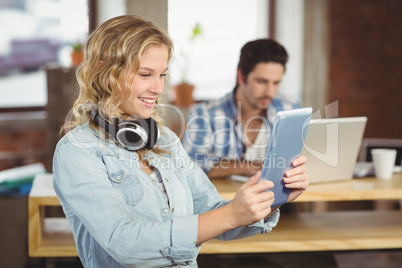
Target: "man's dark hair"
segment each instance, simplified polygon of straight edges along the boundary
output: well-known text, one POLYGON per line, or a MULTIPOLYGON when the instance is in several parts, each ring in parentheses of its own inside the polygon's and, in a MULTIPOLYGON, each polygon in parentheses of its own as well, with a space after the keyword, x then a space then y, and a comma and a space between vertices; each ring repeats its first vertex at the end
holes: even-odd
POLYGON ((248 75, 254 68, 257 64, 262 62, 264 63, 273 62, 282 64, 286 70, 286 64, 288 60, 288 55, 286 49, 282 45, 275 41, 271 39, 257 39, 249 42, 244 45, 241 50, 240 57, 238 65, 238 69, 242 72, 244 79, 246 79, 248 75))

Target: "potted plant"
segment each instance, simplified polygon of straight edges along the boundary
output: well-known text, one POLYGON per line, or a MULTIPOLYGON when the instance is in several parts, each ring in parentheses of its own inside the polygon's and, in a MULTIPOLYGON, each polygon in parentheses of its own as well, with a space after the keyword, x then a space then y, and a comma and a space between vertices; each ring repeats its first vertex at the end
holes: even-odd
POLYGON ((74 67, 78 66, 83 60, 84 55, 83 54, 83 46, 81 42, 77 41, 70 46, 72 46, 71 59, 73 68, 74 67))
MULTIPOLYGON (((186 50, 188 51, 182 50, 180 55, 182 59, 183 63, 181 74, 181 78, 180 83, 173 86, 173 89, 175 94, 175 98, 174 103, 178 106, 186 108, 190 106, 193 102, 192 94, 194 90, 194 86, 188 79, 188 72, 190 69, 191 49, 186 50)), ((192 46, 193 42, 202 34, 202 30, 200 25, 197 22, 192 29, 191 34, 189 40, 188 48, 192 46)))

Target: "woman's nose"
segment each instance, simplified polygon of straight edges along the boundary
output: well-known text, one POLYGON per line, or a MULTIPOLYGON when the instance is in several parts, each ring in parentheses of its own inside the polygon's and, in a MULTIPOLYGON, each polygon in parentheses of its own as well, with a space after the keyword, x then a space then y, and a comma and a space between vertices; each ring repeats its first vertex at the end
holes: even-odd
POLYGON ((150 91, 155 94, 160 95, 163 93, 165 81, 164 83, 165 78, 159 78, 159 76, 156 80, 155 78, 154 81, 151 86, 150 91))

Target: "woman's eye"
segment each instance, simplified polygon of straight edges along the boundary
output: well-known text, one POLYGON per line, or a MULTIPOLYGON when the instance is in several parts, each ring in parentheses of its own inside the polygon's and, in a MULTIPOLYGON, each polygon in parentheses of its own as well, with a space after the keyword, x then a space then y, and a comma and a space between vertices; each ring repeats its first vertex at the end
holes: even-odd
POLYGON ((169 73, 164 73, 159 76, 163 77, 166 77, 168 74, 169 73))
POLYGON ((144 77, 148 77, 151 75, 148 73, 143 73, 145 74, 140 74, 140 76, 144 77))

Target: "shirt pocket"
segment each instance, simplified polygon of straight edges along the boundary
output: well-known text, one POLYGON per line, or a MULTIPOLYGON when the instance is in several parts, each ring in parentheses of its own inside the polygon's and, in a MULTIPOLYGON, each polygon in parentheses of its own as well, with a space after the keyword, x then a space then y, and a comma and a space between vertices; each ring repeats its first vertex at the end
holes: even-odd
POLYGON ((122 169, 114 172, 108 172, 108 176, 110 181, 113 186, 119 190, 125 200, 127 205, 134 206, 138 204, 142 200, 144 196, 144 191, 142 186, 137 176, 135 175, 125 173, 122 169))
POLYGON ((115 157, 111 156, 104 156, 104 160, 107 168, 108 176, 109 180, 113 187, 117 189, 121 194, 127 205, 132 206, 136 206, 144 197, 144 190, 142 185, 139 179, 136 174, 129 173, 122 168, 119 168, 115 161, 119 161, 115 157), (115 163, 111 165, 110 163, 115 163))

